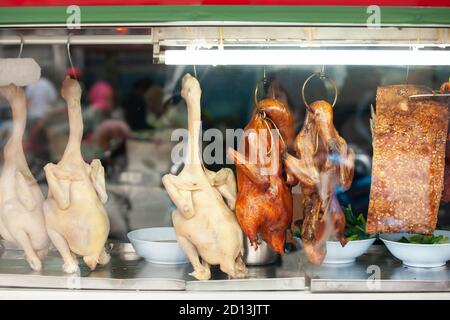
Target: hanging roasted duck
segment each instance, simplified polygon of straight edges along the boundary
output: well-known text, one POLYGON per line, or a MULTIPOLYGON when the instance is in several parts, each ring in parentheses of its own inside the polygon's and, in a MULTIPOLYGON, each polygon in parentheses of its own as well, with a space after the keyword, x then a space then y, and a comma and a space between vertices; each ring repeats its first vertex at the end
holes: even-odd
POLYGON ((236 184, 233 172, 228 167, 215 172, 204 169, 200 146, 201 110, 200 102, 201 92, 199 81, 187 73, 182 80, 182 96, 186 102, 188 110, 188 126, 189 134, 187 152, 188 152, 184 167, 179 175, 168 174, 163 177, 162 181, 167 192, 177 208, 172 214, 172 219, 179 244, 189 259, 194 269, 191 275, 200 280, 210 280, 210 265, 220 265, 221 270, 234 278, 247 277, 247 269, 242 259, 244 247, 242 233, 233 211, 235 207, 236 195, 236 184))
POLYGON ((48 234, 52 242, 59 252, 64 260, 63 271, 67 273, 72 273, 78 271, 78 262, 76 255, 82 256, 85 263, 91 270, 95 269, 97 264, 103 265, 109 263, 110 257, 105 250, 105 243, 109 234, 109 219, 104 207, 107 197, 105 182, 104 169, 100 161, 96 159, 89 164, 84 161, 80 150, 83 133, 83 122, 80 102, 81 96, 81 89, 79 83, 75 80, 67 77, 62 84, 61 94, 67 104, 70 130, 69 139, 62 158, 57 164, 49 163, 44 167, 49 189, 47 198, 43 204, 48 234))
POLYGON ((40 271, 42 267, 42 260, 46 254, 49 244, 42 207, 44 197, 37 182, 28 167, 23 148, 22 140, 25 129, 27 104, 25 94, 22 88, 10 83, 10 85, 0 87, 0 95, 6 98, 11 106, 13 117, 13 126, 12 133, 4 148, 4 162, 0 178, 0 234, 5 240, 17 242, 24 251, 27 260, 31 268, 36 271, 40 271))
POLYGON ((333 107, 328 102, 320 100, 313 103, 308 107, 305 121, 302 129, 295 139, 294 146, 298 158, 288 155, 285 161, 287 171, 292 173, 299 178, 302 194, 302 211, 303 221, 301 229, 301 237, 306 257, 314 264, 319 265, 323 262, 326 254, 326 241, 334 234, 343 247, 347 242, 344 233, 346 221, 341 207, 336 197, 336 188, 347 190, 353 181, 355 155, 353 150, 347 147, 345 140, 340 136, 333 124, 333 107), (316 184, 306 183, 300 176, 306 171, 311 172, 310 176, 318 178, 316 184))
POLYGON ((236 206, 236 215, 243 231, 248 237, 252 245, 256 249, 261 239, 265 241, 274 251, 280 254, 284 254, 284 248, 286 232, 290 227, 293 213, 291 187, 297 183, 296 177, 285 172, 283 162, 283 155, 288 145, 292 143, 294 133, 292 116, 287 106, 277 100, 268 98, 256 103, 256 107, 250 121, 244 130, 243 136, 239 146, 240 150, 236 151, 230 148, 228 154, 235 164, 237 169, 238 191, 236 206))

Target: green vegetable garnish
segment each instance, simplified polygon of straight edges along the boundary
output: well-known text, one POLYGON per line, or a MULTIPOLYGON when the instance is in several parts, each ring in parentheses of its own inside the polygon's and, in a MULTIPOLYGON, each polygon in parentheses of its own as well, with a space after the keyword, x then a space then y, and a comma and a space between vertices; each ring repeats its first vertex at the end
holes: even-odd
POLYGON ((402 237, 398 242, 404 243, 421 244, 445 244, 450 243, 450 241, 448 237, 441 235, 436 236, 432 235, 413 235, 409 237, 409 239, 405 237, 402 237))
POLYGON ((345 229, 344 234, 348 241, 359 240, 363 240, 375 237, 375 235, 370 235, 365 232, 366 224, 366 220, 362 214, 355 216, 353 212, 350 203, 348 206, 343 208, 344 213, 346 220, 346 225, 345 229))
MULTIPOLYGON (((346 222, 346 226, 344 232, 345 237, 349 241, 370 239, 375 237, 375 235, 370 235, 365 232, 366 225, 366 221, 363 215, 364 214, 354 215, 350 204, 346 207, 343 207, 343 211, 345 216, 346 222)), ((301 225, 296 227, 294 231, 294 236, 301 237, 301 225)))

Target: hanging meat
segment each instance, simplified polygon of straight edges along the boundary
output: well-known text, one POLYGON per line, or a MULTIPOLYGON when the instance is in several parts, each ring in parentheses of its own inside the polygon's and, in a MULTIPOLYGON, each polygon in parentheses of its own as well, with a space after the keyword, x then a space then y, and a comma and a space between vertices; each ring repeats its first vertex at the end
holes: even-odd
MULTIPOLYGON (((448 128, 446 141, 445 154, 445 158, 444 181, 444 186, 443 190, 442 199, 441 200, 445 202, 450 202, 450 125, 448 128)), ((440 90, 441 93, 445 93, 450 94, 450 82, 446 82, 441 85, 440 90)), ((449 100, 450 102, 450 98, 446 98, 449 100)))
POLYGON ((413 95, 429 94, 429 90, 420 86, 406 85, 382 86, 377 89, 376 114, 375 124, 373 128, 373 151, 372 181, 366 232, 371 233, 382 233, 403 232, 431 234, 436 227, 438 210, 443 188, 445 148, 447 138, 448 122, 448 101, 430 98, 409 98, 413 95))
POLYGON ((279 101, 274 99, 264 99, 257 104, 252 117, 245 129, 239 148, 239 152, 230 148, 227 152, 237 167, 238 192, 236 207, 236 213, 240 226, 256 249, 261 238, 277 253, 283 254, 286 234, 292 222, 292 202, 291 185, 298 183, 292 174, 286 175, 282 161, 282 157, 287 145, 291 144, 293 137, 293 122, 292 117, 287 107, 279 101))
POLYGON ((327 101, 316 101, 308 108, 304 125, 295 140, 294 146, 298 158, 288 155, 285 161, 287 170, 299 178, 302 192, 302 206, 303 221, 301 229, 301 237, 306 257, 314 264, 319 265, 323 262, 326 254, 326 242, 334 233, 343 247, 347 242, 344 232, 346 222, 343 212, 335 194, 336 188, 339 187, 343 190, 347 190, 353 181, 355 155, 353 150, 347 147, 345 140, 339 135, 333 124, 333 108, 327 101), (309 177, 318 178, 311 181, 301 179, 305 172, 309 172, 309 177))
POLYGON ((72 273, 78 270, 76 255, 82 256, 85 263, 91 270, 95 269, 97 264, 103 265, 109 263, 110 257, 106 252, 104 247, 109 233, 109 219, 103 205, 107 200, 104 171, 100 161, 96 159, 92 161, 90 165, 84 161, 80 150, 83 131, 83 123, 80 103, 81 91, 79 83, 75 80, 68 77, 63 82, 61 93, 67 104, 70 130, 68 143, 62 158, 58 164, 49 163, 44 168, 49 188, 48 197, 44 204, 44 210, 48 234, 52 242, 61 255, 64 261, 63 270, 67 273, 72 273))
POLYGON ((201 108, 200 103, 201 91, 199 83, 196 78, 187 73, 182 80, 182 96, 186 101, 188 112, 188 126, 189 134, 187 152, 184 168, 178 176, 168 174, 163 177, 162 181, 167 192, 177 208, 172 214, 172 219, 179 244, 189 259, 194 269, 191 275, 200 280, 207 280, 211 278, 210 265, 220 265, 221 270, 234 278, 247 277, 247 269, 242 259, 243 253, 243 235, 233 211, 235 207, 236 195, 236 184, 233 172, 228 167, 215 172, 204 169, 200 147, 201 108))
POLYGON ((12 109, 13 119, 13 126, 12 133, 4 148, 4 162, 2 172, 0 176, 0 234, 5 240, 17 242, 23 249, 30 267, 36 271, 40 271, 42 267, 42 260, 47 253, 49 241, 47 235, 42 207, 44 197, 28 166, 23 149, 22 140, 26 124, 26 98, 23 89, 12 84, 7 86, 0 87, 0 93, 9 103, 12 109))

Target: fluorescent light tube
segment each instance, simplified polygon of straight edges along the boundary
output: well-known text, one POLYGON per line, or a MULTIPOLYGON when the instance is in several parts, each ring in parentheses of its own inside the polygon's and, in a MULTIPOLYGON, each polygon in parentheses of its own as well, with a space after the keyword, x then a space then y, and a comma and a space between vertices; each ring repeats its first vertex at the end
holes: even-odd
POLYGON ((166 50, 164 54, 164 63, 168 65, 387 65, 407 65, 426 66, 433 65, 437 66, 442 65, 450 65, 450 50, 352 50, 348 49, 338 50, 285 50, 268 49, 264 50, 259 49, 255 50, 248 49, 210 50, 192 50, 166 50))

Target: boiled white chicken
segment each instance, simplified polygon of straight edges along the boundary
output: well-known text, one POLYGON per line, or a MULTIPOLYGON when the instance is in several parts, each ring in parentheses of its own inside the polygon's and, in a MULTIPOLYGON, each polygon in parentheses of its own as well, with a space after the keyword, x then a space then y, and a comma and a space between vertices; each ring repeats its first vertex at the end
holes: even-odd
POLYGON ((42 267, 42 260, 46 255, 49 244, 42 207, 44 197, 28 166, 23 149, 22 140, 26 124, 26 98, 23 89, 12 84, 7 86, 0 87, 0 94, 7 99, 11 106, 13 115, 13 127, 12 134, 4 148, 4 164, 0 179, 0 234, 5 240, 17 242, 23 249, 30 267, 36 271, 40 271, 42 267))
POLYGON ((54 245, 60 253, 64 261, 63 270, 67 273, 72 273, 78 270, 76 255, 82 256, 85 263, 93 271, 97 264, 107 264, 111 258, 104 248, 109 232, 109 220, 103 205, 107 200, 105 185, 104 169, 99 160, 93 160, 90 165, 84 161, 80 150, 83 131, 83 126, 80 102, 81 94, 81 89, 77 81, 67 77, 63 83, 61 92, 62 96, 67 102, 70 131, 69 140, 62 158, 58 164, 48 164, 44 167, 49 188, 48 197, 44 204, 44 210, 48 234, 54 245))
POLYGON ((186 102, 188 110, 188 127, 189 131, 188 148, 188 153, 183 170, 178 176, 170 174, 165 175, 162 180, 167 192, 177 208, 172 214, 172 218, 179 244, 188 257, 194 269, 191 275, 200 280, 207 280, 211 278, 210 265, 220 265, 220 269, 231 277, 240 278, 247 276, 247 269, 242 259, 243 253, 243 235, 233 211, 235 207, 236 195, 236 184, 233 172, 229 169, 222 169, 216 173, 205 169, 200 154, 199 140, 200 136, 201 109, 200 104, 201 91, 198 80, 186 73, 182 81, 182 96, 186 102))

